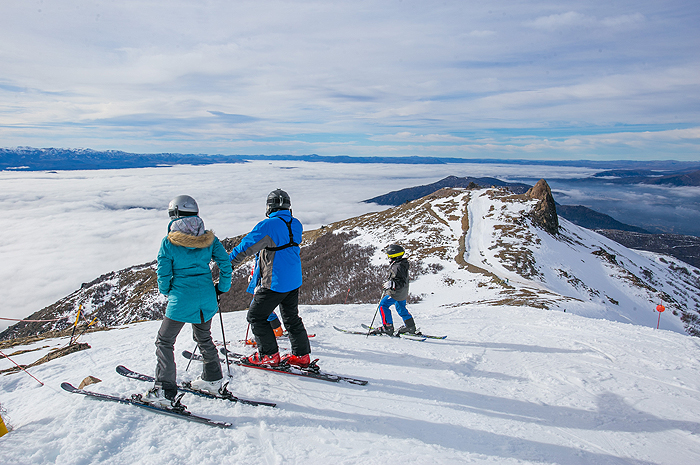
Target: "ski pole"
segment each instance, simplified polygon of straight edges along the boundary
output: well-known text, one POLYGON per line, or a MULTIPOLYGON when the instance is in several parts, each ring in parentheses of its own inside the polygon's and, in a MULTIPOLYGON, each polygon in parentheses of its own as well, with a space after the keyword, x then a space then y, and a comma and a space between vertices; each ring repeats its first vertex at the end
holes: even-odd
POLYGON ((219 312, 222 333, 222 337, 224 346, 224 350, 225 354, 228 373, 229 378, 233 377, 232 376, 231 372, 229 359, 228 354, 228 350, 225 337, 224 330, 223 319, 220 304, 220 299, 217 299, 218 309, 218 314, 219 312))
POLYGON ((82 308, 82 304, 80 304, 79 307, 75 322, 73 326, 73 330, 69 341, 69 345, 71 345, 73 343, 73 339, 78 322, 79 322, 81 310, 82 308))
POLYGON ((89 328, 91 326, 97 321, 97 317, 96 317, 81 331, 82 332, 78 334, 73 341, 73 342, 77 342, 78 340, 89 328))
POLYGON ((382 296, 381 294, 379 305, 378 303, 377 308, 374 315, 366 336, 367 337, 369 336, 371 331, 372 331, 373 325, 380 307, 381 303, 381 298, 382 298, 384 294, 382 291, 382 296))
POLYGON ((189 367, 198 347, 198 344, 196 343, 195 347, 192 352, 192 356, 190 357, 186 368, 185 371, 188 371, 189 367))

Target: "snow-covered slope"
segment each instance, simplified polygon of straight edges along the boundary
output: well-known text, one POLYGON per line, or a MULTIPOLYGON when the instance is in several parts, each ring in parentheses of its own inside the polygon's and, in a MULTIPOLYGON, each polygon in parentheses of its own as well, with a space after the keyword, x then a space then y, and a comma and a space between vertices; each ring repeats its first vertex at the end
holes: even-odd
MULTIPOLYGON (((0 439, 2 465, 61 464, 331 464, 654 464, 700 464, 700 377, 700 348, 696 338, 669 331, 524 307, 477 305, 438 306, 429 298, 410 307, 421 330, 449 336, 447 340, 419 342, 341 334, 332 325, 355 328, 372 320, 374 305, 301 306, 301 315, 313 337, 312 350, 326 371, 368 379, 368 386, 328 383, 237 367, 232 368, 231 390, 242 397, 279 402, 277 408, 253 407, 186 395, 183 402, 195 413, 234 423, 232 429, 222 430, 148 412, 131 406, 105 402, 63 392, 58 385, 65 380, 76 385, 90 374, 103 380, 87 388, 112 395, 142 392, 150 385, 120 377, 114 370, 117 363, 152 375, 155 366, 154 341, 159 322, 145 322, 82 336, 93 347, 32 368, 31 373, 46 384, 42 386, 23 373, 0 376, 0 401, 14 430, 0 439)), ((51 348, 68 343, 64 340, 43 340, 31 345, 2 350, 5 354, 45 347, 11 357, 23 365, 39 358, 51 348)), ((223 314, 227 340, 242 339, 247 329, 244 312, 223 314)), ((177 357, 179 379, 193 379, 201 368, 195 363, 185 372, 186 360, 177 357)), ((187 327, 176 343, 176 352, 194 347, 187 327)), ((214 327, 215 339, 222 340, 218 320, 214 327)), ((9 361, 0 359, 0 370, 13 366, 9 361)))
POLYGON ((667 308, 660 321, 661 328, 698 335, 697 321, 700 310, 700 270, 671 257, 633 251, 592 231, 559 218, 559 233, 550 234, 530 220, 537 201, 502 189, 444 189, 434 194, 400 206, 331 225, 329 229, 358 232, 357 243, 376 245, 375 264, 386 262, 380 251, 382 245, 393 242, 403 244, 412 260, 419 261, 418 279, 410 285, 412 293, 421 297, 434 296, 438 305, 449 306, 471 303, 487 303, 494 306, 517 305, 571 312, 587 316, 656 327, 658 315, 654 308, 661 303, 667 308))

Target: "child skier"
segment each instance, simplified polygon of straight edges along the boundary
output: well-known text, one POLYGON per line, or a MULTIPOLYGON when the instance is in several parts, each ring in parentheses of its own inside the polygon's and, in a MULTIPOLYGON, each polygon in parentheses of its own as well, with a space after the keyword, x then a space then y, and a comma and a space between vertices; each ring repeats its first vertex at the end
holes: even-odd
POLYGON ((394 336, 394 330, 392 316, 390 307, 394 305, 398 314, 402 317, 404 324, 395 333, 400 334, 406 333, 411 334, 416 334, 416 326, 413 318, 406 308, 406 302, 409 292, 409 262, 404 256, 405 251, 400 245, 392 244, 383 249, 390 261, 389 274, 388 280, 383 285, 384 295, 380 301, 379 308, 382 320, 382 326, 378 328, 371 330, 369 334, 380 334, 385 333, 391 336, 394 336))

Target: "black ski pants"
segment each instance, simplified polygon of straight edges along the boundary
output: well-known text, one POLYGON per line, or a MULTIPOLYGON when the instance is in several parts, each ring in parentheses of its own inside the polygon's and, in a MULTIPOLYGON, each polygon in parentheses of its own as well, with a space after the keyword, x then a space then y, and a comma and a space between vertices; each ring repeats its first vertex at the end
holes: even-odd
MULTIPOLYGON (((174 345, 178 335, 185 323, 177 321, 164 317, 155 342, 157 359, 156 373, 156 380, 155 385, 160 387, 166 392, 166 396, 177 392, 176 375, 176 364, 174 358, 174 345)), ((192 324, 193 339, 197 344, 204 359, 202 378, 207 381, 216 381, 223 377, 217 350, 211 336, 211 329, 212 319, 202 324, 192 324)))
POLYGON ((267 318, 279 306, 282 321, 288 333, 293 354, 299 356, 309 354, 311 350, 307 332, 298 313, 298 301, 299 289, 282 293, 263 288, 256 291, 248 311, 247 318, 258 345, 258 352, 262 355, 273 355, 279 351, 274 331, 267 318))

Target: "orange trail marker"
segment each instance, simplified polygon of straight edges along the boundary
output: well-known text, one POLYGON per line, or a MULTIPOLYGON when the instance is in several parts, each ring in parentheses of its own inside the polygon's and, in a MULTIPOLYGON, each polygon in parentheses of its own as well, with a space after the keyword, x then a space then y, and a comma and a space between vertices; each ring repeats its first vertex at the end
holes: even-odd
POLYGON ((665 307, 661 304, 659 304, 658 306, 657 304, 656 310, 659 314, 658 320, 657 323, 657 329, 659 328, 660 318, 661 313, 665 311, 665 307))

